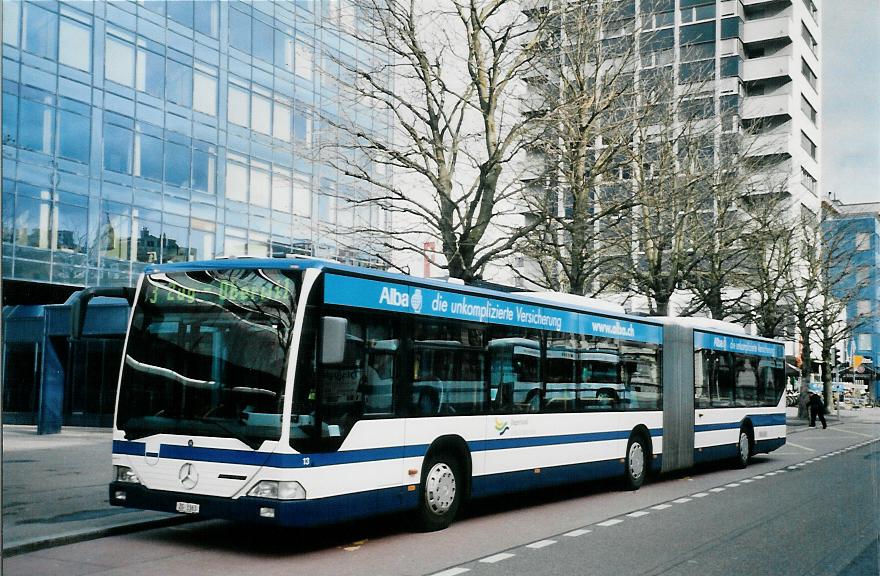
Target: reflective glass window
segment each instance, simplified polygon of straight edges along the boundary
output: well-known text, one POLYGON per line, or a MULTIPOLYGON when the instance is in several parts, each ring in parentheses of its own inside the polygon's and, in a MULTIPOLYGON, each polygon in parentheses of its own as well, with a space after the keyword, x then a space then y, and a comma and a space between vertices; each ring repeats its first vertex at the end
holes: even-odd
POLYGON ((52 152, 52 138, 54 130, 54 108, 38 102, 22 99, 20 103, 20 110, 19 143, 21 147, 49 154, 52 152))
POLYGON ((88 243, 88 217, 87 208, 60 203, 56 207, 56 214, 57 228, 55 232, 56 238, 55 249, 69 252, 86 253, 88 243))
POLYGON ((226 179, 226 188, 225 193, 227 199, 243 202, 247 201, 247 192, 248 178, 247 167, 236 163, 227 162, 226 179))
POLYGON ((15 95, 7 93, 3 93, 2 124, 2 142, 4 145, 17 143, 18 100, 15 95))
POLYGON ((64 110, 58 110, 58 156, 84 163, 89 163, 90 141, 90 129, 91 121, 90 117, 72 113, 64 110))
POLYGON ((214 255, 214 233, 193 229, 191 231, 190 251, 191 259, 195 260, 212 258, 214 255))
POLYGON ((165 78, 165 74, 164 70, 165 60, 164 56, 155 53, 142 48, 138 48, 137 55, 137 89, 147 93, 158 98, 162 98, 164 94, 165 78))
POLYGON ((194 71, 193 82, 193 88, 194 92, 193 99, 193 107, 196 111, 204 113, 212 116, 216 116, 217 100, 217 80, 215 77, 199 71, 194 71))
POLYGON ((177 262, 184 262, 188 261, 189 250, 188 247, 188 234, 186 228, 164 224, 162 229, 161 244, 162 244, 161 259, 162 263, 177 262))
POLYGON ((102 219, 99 245, 102 257, 123 260, 128 260, 133 257, 132 248, 131 219, 127 208, 111 206, 106 201, 102 207, 102 219))
POLYGON ((311 139, 312 121, 311 117, 307 112, 297 111, 294 116, 294 135, 297 140, 305 142, 309 142, 311 139))
POLYGON ((275 30, 275 65, 292 72, 294 69, 294 44, 293 40, 290 36, 279 30, 275 30))
POLYGON ((260 132, 267 135, 271 133, 271 100, 265 97, 253 93, 251 101, 252 108, 251 113, 251 128, 256 131, 260 132))
MULTIPOLYGON (((193 28, 193 8, 194 2, 191 0, 175 0, 167 3, 167 16, 171 19, 189 28, 193 28)), ((202 3, 200 1, 200 10, 202 3)))
POLYGON ((228 121, 245 127, 249 127, 249 95, 246 90, 231 83, 228 87, 228 108, 227 113, 228 117, 228 121))
POLYGON ((104 129, 104 168, 111 171, 131 174, 133 139, 133 134, 131 130, 110 124, 105 124, 104 129))
POLYGON ((229 42, 230 46, 247 53, 251 53, 251 16, 234 9, 229 9, 229 42))
POLYGON ((152 137, 138 132, 135 144, 135 175, 157 180, 161 180, 163 175, 163 162, 162 141, 158 138, 152 137))
POLYGON ((134 208, 133 213, 134 228, 137 232, 136 251, 136 258, 138 262, 155 263, 159 262, 160 244, 160 237, 158 236, 161 227, 158 221, 151 220, 138 217, 140 210, 134 208))
POLYGON ((11 1, 3 1, 2 6, 2 16, 3 26, 2 30, 3 36, 3 43, 15 46, 19 46, 19 34, 20 12, 21 5, 17 0, 11 1))
POLYGON ((297 215, 307 217, 311 216, 311 193, 309 180, 307 176, 296 174, 293 180, 293 212, 297 215))
POLYGON ((216 155, 207 151, 198 149, 194 149, 192 159, 192 184, 194 189, 213 194, 215 193, 216 155))
POLYGON ((43 191, 38 199, 19 195, 15 207, 14 233, 15 237, 15 243, 20 246, 25 246, 48 249, 50 245, 51 231, 51 200, 48 191, 43 191))
POLYGON ((267 24, 257 19, 253 19, 252 36, 252 42, 253 56, 265 61, 269 63, 273 62, 274 45, 273 38, 273 29, 267 24))
POLYGON ((106 41, 105 66, 105 75, 106 79, 128 87, 134 87, 134 73, 135 69, 134 64, 135 59, 133 46, 116 38, 108 37, 106 41))
POLYGON ((275 102, 274 108, 273 125, 273 137, 289 142, 291 139, 291 130, 292 112, 291 107, 275 102))
POLYGON ((312 79, 313 61, 314 59, 312 47, 304 43, 298 37, 295 50, 295 72, 297 75, 306 79, 312 79))
POLYGON ((165 142, 165 174, 164 178, 167 183, 181 187, 189 187, 190 181, 190 162, 189 147, 170 142, 165 142))
POLYGON ((166 71, 167 84, 166 85, 166 99, 177 104, 188 107, 192 107, 193 71, 191 67, 169 59, 167 62, 166 71))
POLYGON ((270 193, 270 181, 268 172, 251 167, 250 176, 250 200, 251 204, 262 207, 269 207, 270 193))
POLYGON ((59 38, 59 63, 89 72, 91 64, 91 33, 89 28, 84 24, 62 17, 60 21, 59 38))
MULTIPOLYGON (((33 54, 46 58, 56 59, 57 49, 58 16, 54 13, 44 9, 34 4, 26 3, 25 8, 24 26, 22 34, 24 41, 24 49, 33 54)), ((4 12, 6 7, 7 2, 4 2, 4 12)))
POLYGON ((209 36, 216 38, 218 35, 218 3, 214 0, 200 1, 194 14, 194 24, 195 30, 209 36))
POLYGON ((289 174, 277 172, 273 173, 272 188, 272 209, 288 214, 291 212, 292 205, 291 202, 291 182, 289 174))

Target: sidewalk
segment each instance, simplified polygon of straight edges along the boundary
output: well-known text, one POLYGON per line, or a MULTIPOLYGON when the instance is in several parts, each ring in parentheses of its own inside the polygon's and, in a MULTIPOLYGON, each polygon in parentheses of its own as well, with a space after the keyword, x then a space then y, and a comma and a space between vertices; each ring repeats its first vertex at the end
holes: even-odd
POLYGON ((168 524, 190 519, 177 515, 112 507, 108 504, 108 486, 112 475, 111 454, 112 438, 110 429, 65 427, 59 435, 37 435, 35 426, 3 425, 2 430, 2 540, 3 556, 140 529, 147 526, 168 524))
MULTIPOLYGON (((109 429, 64 427, 60 434, 39 436, 34 426, 3 425, 2 430, 2 519, 3 523, 2 544, 4 556, 105 536, 194 520, 193 517, 115 507, 108 505, 108 485, 111 479, 111 433, 109 429)), ((841 410, 839 421, 835 412, 826 417, 829 426, 858 422, 880 423, 880 408, 863 408, 859 410, 841 410)), ((808 421, 797 418, 797 408, 787 408, 787 433, 792 434, 808 430, 808 421)))

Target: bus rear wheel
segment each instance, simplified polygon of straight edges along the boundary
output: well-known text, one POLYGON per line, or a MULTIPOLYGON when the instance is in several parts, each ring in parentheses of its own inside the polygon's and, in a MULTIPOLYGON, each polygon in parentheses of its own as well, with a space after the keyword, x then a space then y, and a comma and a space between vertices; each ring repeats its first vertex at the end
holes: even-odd
POLYGON ((627 448, 625 463, 625 485, 628 490, 638 490, 644 482, 647 473, 648 453, 645 441, 640 435, 635 435, 630 438, 627 448))
POLYGON ((456 459, 446 454, 436 454, 429 457, 424 466, 423 470, 417 515, 418 528, 423 531, 434 531, 443 529, 449 526, 454 519, 460 506, 464 490, 464 486, 461 468, 456 459))

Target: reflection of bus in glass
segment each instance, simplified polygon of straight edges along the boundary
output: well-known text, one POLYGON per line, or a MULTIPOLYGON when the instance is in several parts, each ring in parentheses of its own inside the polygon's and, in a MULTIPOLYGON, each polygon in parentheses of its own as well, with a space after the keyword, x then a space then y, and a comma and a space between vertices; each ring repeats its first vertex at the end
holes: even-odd
POLYGON ((467 499, 567 482, 617 476, 632 490, 640 486, 649 472, 683 469, 702 459, 729 458, 743 466, 756 453, 769 452, 785 443, 783 345, 715 326, 696 326, 683 319, 642 318, 545 296, 511 294, 305 259, 236 259, 150 266, 139 281, 124 351, 113 431, 114 479, 108 490, 113 505, 281 525, 304 526, 399 510, 411 511, 425 530, 446 527, 467 499))
POLYGON ((540 409, 541 395, 541 386, 539 370, 541 354, 539 342, 525 338, 499 338, 488 341, 488 349, 491 363, 490 400, 494 403, 500 403, 505 395, 512 396, 514 405, 521 407, 521 411, 536 412, 540 409))

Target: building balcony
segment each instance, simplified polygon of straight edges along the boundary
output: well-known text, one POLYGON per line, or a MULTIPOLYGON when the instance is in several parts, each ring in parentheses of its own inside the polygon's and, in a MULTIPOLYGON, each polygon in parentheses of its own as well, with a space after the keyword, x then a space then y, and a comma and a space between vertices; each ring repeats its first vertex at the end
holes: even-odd
POLYGON ((792 115, 793 106, 791 102, 791 94, 774 94, 762 96, 748 96, 743 100, 742 111, 741 115, 743 119, 753 119, 770 117, 783 115, 788 116, 792 115))
POLYGON ((793 37, 791 30, 793 19, 787 16, 772 18, 759 20, 745 21, 742 40, 744 44, 756 43, 793 37))
POLYGON ((791 134, 787 132, 763 134, 748 135, 744 139, 744 154, 750 157, 769 156, 790 156, 795 143, 791 134))
POLYGON ((791 78, 791 58, 787 55, 776 56, 748 59, 743 64, 743 74, 742 79, 745 81, 754 81, 766 79, 784 77, 791 78))

